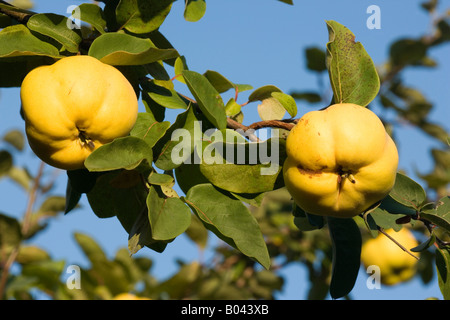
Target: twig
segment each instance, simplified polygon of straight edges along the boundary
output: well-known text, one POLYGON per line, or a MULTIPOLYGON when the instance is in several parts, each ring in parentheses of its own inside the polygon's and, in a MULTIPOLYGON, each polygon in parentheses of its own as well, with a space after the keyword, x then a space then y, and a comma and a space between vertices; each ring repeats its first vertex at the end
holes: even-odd
POLYGON ((8 280, 9 271, 17 256, 19 251, 19 246, 16 246, 11 252, 8 257, 3 267, 2 273, 0 279, 0 300, 2 300, 4 295, 4 291, 6 286, 7 278, 8 280))
MULTIPOLYGON (((26 238, 31 224, 32 211, 34 203, 36 199, 36 195, 39 188, 40 182, 45 164, 41 162, 37 175, 34 180, 32 188, 30 192, 26 211, 24 215, 21 232, 23 238, 26 238)), ((0 279, 0 300, 3 299, 5 289, 10 269, 16 259, 20 249, 21 243, 19 242, 13 249, 9 255, 3 267, 2 273, 0 279)))
POLYGON ((294 120, 293 122, 280 120, 267 120, 263 121, 260 121, 252 124, 247 127, 248 129, 252 129, 257 130, 261 128, 269 127, 280 128, 291 131, 290 130, 295 126, 294 120))
POLYGON ((378 227, 378 231, 383 234, 396 244, 396 245, 408 254, 415 258, 417 260, 419 260, 419 257, 418 257, 413 254, 407 249, 392 237, 384 231, 384 229, 380 227, 378 227))
POLYGON ((0 0, 0 4, 4 4, 9 6, 12 9, 0 8, 0 13, 2 13, 14 19, 23 24, 27 23, 29 19, 34 13, 30 12, 22 12, 25 10, 18 11, 15 9, 17 8, 12 5, 4 1, 0 0))
POLYGON ((25 238, 27 236, 31 223, 32 218, 31 220, 33 206, 36 199, 36 195, 40 185, 40 181, 42 176, 45 165, 45 163, 41 161, 38 171, 37 176, 35 177, 28 201, 26 212, 25 211, 22 227, 22 234, 25 238))
MULTIPOLYGON (((287 130, 291 130, 295 124, 299 119, 279 120, 270 120, 260 121, 252 124, 248 126, 246 126, 230 118, 227 118, 227 127, 233 129, 237 130, 239 129, 243 131, 248 136, 249 140, 255 142, 259 141, 258 137, 252 133, 247 133, 248 130, 257 130, 263 128, 271 127, 280 128, 287 130)), ((189 97, 179 93, 180 97, 181 96, 193 104, 198 104, 195 100, 189 97)))

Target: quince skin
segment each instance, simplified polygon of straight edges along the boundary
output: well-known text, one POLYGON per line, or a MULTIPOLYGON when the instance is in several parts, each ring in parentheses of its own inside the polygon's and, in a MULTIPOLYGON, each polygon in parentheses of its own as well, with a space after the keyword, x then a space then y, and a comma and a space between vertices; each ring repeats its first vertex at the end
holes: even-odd
POLYGON ((287 158, 283 167, 285 185, 298 206, 308 213, 325 216, 342 217, 346 218, 355 216, 363 212, 386 196, 394 186, 398 162, 398 154, 397 149, 393 141, 386 131, 381 121, 373 112, 366 108, 355 104, 335 104, 323 110, 309 112, 304 115, 289 133, 286 144, 287 158))
POLYGON ((28 73, 21 86, 21 94, 22 108, 28 141, 35 154, 45 162, 55 167, 66 170, 71 170, 83 168, 85 159, 97 148, 119 137, 126 136, 132 128, 137 118, 138 108, 138 103, 136 95, 132 86, 121 72, 112 66, 105 64, 90 56, 83 55, 64 58, 49 66, 41 66, 28 73))

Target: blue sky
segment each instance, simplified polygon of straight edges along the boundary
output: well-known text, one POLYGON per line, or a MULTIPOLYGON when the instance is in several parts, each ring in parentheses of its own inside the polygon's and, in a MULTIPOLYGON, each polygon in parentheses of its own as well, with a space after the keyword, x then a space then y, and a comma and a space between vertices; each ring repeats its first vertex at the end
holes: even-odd
MULTIPOLYGON (((324 47, 329 37, 324 20, 335 20, 351 29, 377 65, 383 63, 388 58, 388 44, 401 37, 418 37, 429 29, 429 18, 419 7, 421 0, 374 1, 360 0, 319 0, 307 2, 296 0, 293 7, 275 0, 235 0, 217 1, 208 0, 206 14, 200 22, 192 23, 183 20, 183 1, 177 1, 161 29, 163 33, 180 53, 185 56, 190 69, 201 73, 209 69, 220 72, 233 82, 249 84, 256 88, 269 84, 275 85, 285 92, 298 89, 317 89, 317 78, 306 70, 303 49, 309 46, 324 47), (367 14, 366 10, 369 5, 378 5, 381 10, 381 30, 371 30, 366 27, 367 14)), ((89 233, 112 257, 118 248, 126 246, 127 235, 116 219, 98 219, 90 210, 84 196, 81 208, 66 216, 59 217, 52 222, 49 228, 35 239, 37 244, 49 251, 55 259, 63 259, 69 264, 87 264, 73 238, 73 231, 89 233)), ((426 97, 436 104, 430 118, 448 129, 450 91, 448 87, 450 70, 449 50, 448 46, 431 50, 431 56, 440 64, 436 70, 410 69, 403 73, 407 84, 420 88, 426 97)), ((413 176, 413 167, 422 172, 431 170, 429 148, 438 144, 405 124, 398 133, 400 166, 413 176)), ((368 290, 365 284, 367 277, 362 270, 351 296, 356 299, 422 299, 432 296, 441 296, 435 280, 433 285, 423 287, 418 279, 399 287, 368 290)), ((162 255, 149 250, 142 250, 138 253, 152 258, 155 264, 154 272, 161 277, 166 277, 176 270, 175 258, 186 260, 197 259, 199 255, 197 248, 182 235, 168 246, 162 255)), ((23 123, 19 115, 19 89, 0 89, 0 136, 15 128, 23 129, 23 123)), ((25 209, 26 196, 16 185, 0 179, 0 200, 2 212, 20 217, 25 209)), ((309 283, 301 266, 294 264, 282 272, 286 277, 285 291, 277 296, 281 299, 304 299, 309 283)), ((66 15, 67 7, 79 4, 83 1, 70 0, 48 1, 36 0, 35 12, 53 12, 66 15)), ((39 164, 28 148, 25 155, 17 158, 17 164, 27 164, 31 172, 36 172, 39 164)), ((46 168, 46 178, 59 173, 57 194, 65 195, 66 173, 46 168)), ((258 121, 256 106, 251 104, 246 107, 244 123, 249 124, 258 121)), ((312 109, 299 101, 299 116, 312 109)), ((245 102, 244 94, 240 102, 245 102)))

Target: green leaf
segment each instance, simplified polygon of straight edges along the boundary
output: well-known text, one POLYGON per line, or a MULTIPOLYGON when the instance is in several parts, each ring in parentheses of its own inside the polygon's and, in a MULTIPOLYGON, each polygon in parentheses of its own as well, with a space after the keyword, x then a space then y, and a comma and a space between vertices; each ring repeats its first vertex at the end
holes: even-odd
POLYGON ((401 226, 400 225, 396 223, 397 219, 401 218, 405 215, 401 214, 393 214, 388 212, 381 208, 381 207, 382 206, 378 207, 368 214, 375 221, 376 225, 385 229, 393 228, 396 231, 400 230, 401 226))
POLYGON ((2 177, 4 175, 8 174, 13 165, 13 160, 12 156, 8 151, 4 150, 0 150, 0 177, 2 177))
POLYGON ((152 231, 149 223, 147 211, 139 213, 136 218, 129 232, 128 244, 128 248, 131 254, 135 254, 136 253, 145 246, 155 251, 160 253, 164 251, 167 245, 168 241, 159 241, 153 239, 152 231))
POLYGON ((164 135, 170 125, 169 121, 160 122, 156 121, 151 113, 138 113, 137 121, 136 122, 130 133, 131 136, 137 137, 142 139, 152 148, 164 135))
POLYGON ((39 280, 36 284, 38 289, 45 291, 53 289, 58 287, 61 283, 61 276, 64 270, 65 265, 65 261, 43 260, 35 263, 24 265, 21 271, 24 276, 28 278, 34 278, 39 280))
POLYGON ((144 140, 136 137, 128 136, 129 137, 118 138, 111 142, 100 147, 91 153, 85 161, 86 168, 90 171, 107 171, 119 169, 126 169, 130 170, 136 168, 143 160, 147 160, 149 164, 152 163, 152 150, 144 140))
POLYGON ((77 191, 81 193, 86 193, 90 191, 96 184, 96 180, 100 174, 97 172, 90 172, 86 169, 82 168, 84 169, 72 170, 67 171, 68 180, 73 188, 77 191))
POLYGON ((420 217, 429 221, 445 230, 450 233, 450 196, 447 196, 440 199, 436 207, 432 209, 424 210, 420 212, 420 217))
POLYGON ((66 202, 64 212, 64 214, 66 214, 73 210, 78 204, 81 198, 82 194, 83 193, 79 192, 73 188, 71 184, 69 178, 66 185, 66 198, 65 196, 66 202))
POLYGON ((389 213, 393 214, 414 215, 415 215, 417 211, 409 206, 403 204, 397 201, 390 195, 387 195, 381 202, 379 206, 379 208, 389 213))
POLYGON ((22 151, 25 145, 25 138, 23 132, 19 130, 14 129, 9 131, 4 135, 3 140, 4 141, 8 143, 16 149, 20 151, 22 151))
POLYGON ((421 64, 422 61, 426 58, 427 48, 426 44, 420 40, 412 39, 400 39, 391 44, 389 54, 390 52, 390 58, 392 63, 396 65, 403 66, 410 64, 411 65, 421 64))
POLYGON ((144 1, 136 0, 121 0, 116 8, 116 15, 117 23, 123 28, 133 33, 148 33, 158 29, 164 21, 166 17, 170 12, 173 0, 148 0, 144 1))
POLYGON ((174 197, 166 197, 159 188, 151 185, 147 200, 149 220, 151 227, 153 240, 169 240, 175 238, 187 230, 191 221, 191 212, 189 208, 180 198, 174 197))
POLYGON ((352 290, 358 275, 360 264, 360 259, 362 240, 360 231, 358 226, 353 219, 334 218, 330 217, 328 219, 328 225, 332 242, 333 251, 332 264, 332 276, 330 286, 330 294, 333 299, 337 299, 348 295, 352 290))
POLYGON ((26 56, 46 56, 54 58, 59 58, 59 52, 57 48, 46 42, 40 40, 32 34, 26 26, 20 24, 7 27, 0 31, 0 43, 3 43, 0 47, 0 58, 26 56))
POLYGON ((281 120, 284 116, 286 112, 285 108, 283 106, 276 98, 270 97, 269 98, 263 99, 259 105, 258 104, 257 110, 260 117, 262 121, 277 120, 281 120))
POLYGON ((184 70, 182 74, 187 85, 190 91, 193 95, 199 107, 208 120, 220 130, 226 128, 227 120, 224 103, 219 93, 211 84, 206 77, 193 71, 184 70))
POLYGON ((105 286, 106 289, 113 295, 130 290, 131 288, 128 271, 123 264, 113 260, 109 260, 103 250, 95 240, 89 236, 77 232, 75 235, 75 239, 91 263, 91 268, 85 272, 88 278, 94 279, 94 284, 105 286))
POLYGON ((148 180, 148 182, 153 185, 170 185, 174 184, 174 179, 171 175, 167 174, 162 174, 154 172, 153 172, 149 175, 148 180))
POLYGON ((206 227, 227 243, 240 251, 247 256, 254 259, 267 269, 270 267, 270 259, 264 239, 258 224, 256 220, 242 202, 216 188, 210 184, 200 184, 191 188, 186 196, 185 201, 193 210, 206 227))
POLYGON ((185 84, 184 78, 183 78, 182 74, 183 70, 188 70, 186 59, 184 56, 180 56, 175 59, 174 68, 174 70, 176 77, 175 79, 185 84))
POLYGON ((258 112, 262 120, 278 120, 283 118, 285 111, 289 111, 288 112, 292 118, 297 114, 297 107, 294 98, 291 96, 282 92, 280 89, 275 86, 271 85, 267 85, 257 89, 250 94, 249 98, 249 102, 259 101, 263 102, 258 106, 258 112))
POLYGON ((241 111, 241 105, 236 102, 234 98, 230 98, 225 107, 226 115, 229 116, 234 116, 240 113, 241 111))
POLYGON ((430 237, 425 241, 417 246, 413 248, 410 248, 410 251, 415 252, 421 252, 426 250, 435 244, 436 240, 434 233, 432 233, 430 237))
POLYGON ((208 145, 202 152, 203 157, 200 166, 200 171, 211 183, 220 188, 231 192, 240 193, 259 193, 272 190, 282 186, 282 165, 285 154, 285 140, 276 138, 271 138, 265 141, 256 143, 243 143, 215 142, 208 145), (270 158, 263 162, 261 158, 261 154, 265 154, 270 158))
POLYGON ((294 217, 294 223, 299 230, 302 231, 309 231, 313 230, 320 229, 322 226, 314 224, 311 220, 308 213, 307 213, 302 209, 294 203, 293 213, 294 217))
POLYGON ((353 33, 344 26, 334 21, 326 21, 329 34, 329 41, 327 44, 327 59, 326 59, 331 85, 333 90, 335 103, 352 103, 363 106, 367 105, 377 96, 380 86, 380 81, 374 64, 371 58, 367 53, 361 43, 355 41, 355 37, 353 33))
POLYGON ((423 188, 416 182, 410 178, 403 174, 397 172, 395 184, 392 190, 390 191, 389 196, 396 201, 405 206, 413 209, 418 210, 421 205, 426 201, 426 194, 423 188))
MULTIPOLYGON (((42 65, 49 65, 55 62, 54 58, 47 56, 33 55, 33 53, 27 52, 22 52, 20 53, 16 52, 12 54, 18 54, 18 56, 10 58, 0 59, 0 70, 3 70, 0 73, 0 87, 20 87, 26 75, 33 69, 42 65)), ((0 39, 1 43, 3 43, 3 39, 0 39)))
POLYGON ((215 71, 209 70, 208 70, 203 74, 216 90, 220 93, 226 92, 227 91, 231 89, 234 89, 240 92, 248 90, 252 88, 250 85, 242 84, 235 84, 229 80, 221 74, 215 71))
POLYGON ((174 49, 159 49, 148 39, 143 39, 130 35, 122 33, 107 33, 100 36, 94 40, 89 50, 88 54, 107 64, 114 65, 142 65, 147 64, 161 60, 175 58, 178 56, 178 52, 174 49))
POLYGON ((202 137, 201 128, 199 128, 199 123, 196 118, 192 107, 189 107, 186 111, 178 115, 175 121, 166 132, 164 136, 158 141, 154 148, 155 160, 155 165, 162 170, 170 170, 176 168, 187 159, 188 159, 194 150, 196 135, 200 140, 202 137), (171 135, 178 133, 185 133, 185 135, 180 135, 178 138, 171 135), (176 160, 171 152, 176 152, 176 160), (183 155, 179 155, 182 151, 183 155))
POLYGON ((287 4, 292 5, 294 4, 293 1, 294 0, 277 0, 287 4))
POLYGON ((146 190, 139 175, 136 171, 119 170, 102 174, 98 179, 93 189, 86 193, 89 204, 93 212, 100 218, 107 218, 117 216, 122 225, 127 232, 129 233, 138 216, 145 207, 147 195, 146 190))
POLYGON ((266 85, 255 90, 251 93, 248 99, 249 102, 260 101, 272 97, 272 93, 275 92, 282 92, 281 89, 280 89, 275 86, 271 85, 266 85))
POLYGON ((322 98, 319 93, 306 91, 295 91, 290 93, 292 97, 296 100, 304 100, 310 103, 317 103, 322 101, 322 98))
POLYGON ((187 0, 185 6, 184 13, 184 17, 186 21, 193 22, 199 21, 204 15, 206 10, 206 4, 205 0, 187 0))
POLYGON ((142 87, 144 91, 145 91, 154 102, 166 108, 173 109, 187 109, 187 105, 182 97, 174 90, 170 88, 164 87, 157 84, 153 81, 147 81, 142 87))
POLYGON ((270 95, 276 99, 277 99, 292 118, 296 116, 297 112, 297 106, 295 101, 293 97, 287 94, 280 92, 274 92, 270 95))
POLYGON ((95 240, 93 240, 90 236, 77 232, 74 235, 76 241, 86 256, 93 265, 99 264, 104 262, 108 260, 106 255, 102 249, 95 240))
POLYGON ((0 213, 0 250, 10 250, 14 247, 18 246, 22 239, 21 227, 19 221, 14 218, 0 213))
POLYGON ((438 281, 441 292, 445 300, 450 300, 450 252, 449 248, 437 248, 436 253, 436 266, 438 277, 438 281))
POLYGON ((184 163, 175 169, 175 174, 178 185, 182 191, 186 194, 190 188, 198 184, 208 183, 209 181, 202 173, 200 170, 200 165, 191 163, 192 164, 186 164, 184 163))
POLYGON ((72 53, 76 53, 80 50, 78 48, 82 39, 79 33, 72 29, 67 26, 72 22, 67 17, 51 13, 47 13, 43 14, 36 14, 31 16, 27 23, 27 27, 31 30, 54 39, 65 47, 68 51, 72 53))
POLYGON ((322 49, 314 47, 310 47, 305 49, 306 63, 307 68, 310 70, 318 72, 322 72, 327 70, 326 61, 326 54, 322 49))
POLYGON ((78 6, 78 9, 72 10, 72 16, 75 18, 90 24, 93 28, 102 34, 105 33, 106 23, 103 12, 100 6, 90 3, 84 3, 78 6), (77 12, 79 9, 79 17, 77 12))

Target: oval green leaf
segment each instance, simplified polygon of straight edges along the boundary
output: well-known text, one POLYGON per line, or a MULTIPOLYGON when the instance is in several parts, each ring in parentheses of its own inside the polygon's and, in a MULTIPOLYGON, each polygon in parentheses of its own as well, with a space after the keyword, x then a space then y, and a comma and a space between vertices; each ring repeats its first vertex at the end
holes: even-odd
POLYGON ((167 197, 159 190, 159 187, 151 186, 147 199, 148 216, 151 227, 153 240, 167 240, 174 239, 185 231, 189 227, 191 220, 191 212, 189 208, 180 198, 174 197, 167 197))
POLYGON ((380 87, 380 81, 374 63, 360 42, 355 42, 355 36, 348 28, 334 21, 326 21, 329 34, 329 41, 326 46, 327 48, 327 56, 326 61, 330 80, 334 95, 334 103, 352 103, 363 106, 367 106, 377 95, 380 87))
POLYGON ((164 21, 166 17, 170 12, 173 0, 147 0, 143 1, 137 0, 121 0, 116 8, 116 15, 117 23, 123 28, 133 33, 148 33, 158 29, 164 21))
POLYGON ((332 262, 332 276, 330 286, 330 294, 333 299, 341 298, 350 293, 353 288, 357 278, 360 266, 360 259, 362 240, 360 231, 358 226, 353 219, 336 218, 328 217, 328 225, 332 242, 333 253, 332 262))
POLYGON ((119 169, 125 169, 130 170, 135 168, 144 160, 146 160, 150 163, 152 163, 152 150, 144 140, 136 137, 128 136, 129 137, 118 138, 111 142, 100 147, 91 153, 85 161, 86 168, 90 171, 109 171, 119 169))
POLYGON ((101 33, 105 33, 106 23, 101 7, 95 4, 91 3, 84 3, 78 6, 78 9, 72 10, 72 16, 75 18, 90 24, 94 29, 101 33))
POLYGON ((187 194, 185 200, 188 205, 193 209, 204 225, 221 239, 247 256, 254 259, 267 269, 270 267, 270 259, 264 239, 258 224, 256 220, 245 205, 239 200, 221 191, 210 184, 200 184, 191 188, 187 194))
POLYGON ((423 188, 416 182, 410 178, 403 174, 397 172, 395 184, 393 188, 389 194, 390 197, 404 206, 418 210, 421 205, 426 201, 426 194, 423 188))
POLYGON ((142 65, 147 64, 161 60, 175 58, 178 56, 178 52, 174 49, 159 49, 148 39, 144 39, 121 33, 106 33, 95 39, 90 48, 88 54, 107 64, 114 65, 142 65))
POLYGON ((77 53, 79 50, 79 45, 82 39, 80 33, 69 27, 72 22, 67 17, 51 13, 46 13, 44 14, 36 14, 31 16, 27 23, 27 26, 29 29, 54 39, 65 47, 69 52, 73 53, 77 53))
POLYGON ((26 26, 22 25, 14 25, 5 28, 0 31, 0 43, 3 43, 0 47, 0 58, 24 56, 45 56, 57 58, 59 57, 59 52, 57 48, 46 42, 40 40, 32 34, 26 26))
POLYGON ((190 91, 193 95, 199 107, 208 120, 220 130, 226 128, 227 120, 224 103, 219 93, 211 84, 206 77, 196 72, 187 70, 183 70, 182 75, 190 91))
POLYGON ((185 6, 184 13, 184 17, 186 21, 193 22, 199 21, 204 15, 206 10, 206 4, 205 0, 187 0, 185 6))

